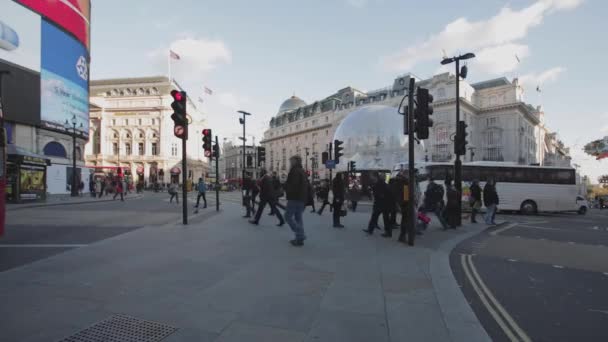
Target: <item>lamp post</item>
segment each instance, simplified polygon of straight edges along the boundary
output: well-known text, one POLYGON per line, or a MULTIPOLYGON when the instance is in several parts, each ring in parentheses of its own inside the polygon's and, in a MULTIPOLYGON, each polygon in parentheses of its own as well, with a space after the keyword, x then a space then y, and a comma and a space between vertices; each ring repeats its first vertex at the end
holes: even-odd
MULTIPOLYGON (((457 128, 460 121, 460 101, 459 86, 461 74, 460 65, 460 61, 476 57, 473 53, 465 53, 467 54, 448 58, 444 58, 441 62, 442 65, 446 65, 455 62, 456 80, 456 126, 457 128)), ((461 213, 462 209, 462 163, 460 159, 460 155, 456 152, 456 158, 454 166, 454 184, 459 194, 457 202, 458 202, 458 212, 461 213)), ((468 69, 465 64, 462 70, 463 79, 466 78, 468 69)), ((457 220, 458 227, 461 225, 461 216, 459 213, 457 220)))
POLYGON ((241 183, 243 187, 245 178, 246 154, 246 117, 252 114, 242 110, 239 110, 238 113, 242 114, 242 118, 238 118, 240 123, 243 127, 243 133, 242 138, 243 142, 242 149, 242 175, 241 173, 242 178, 241 183))
MULTIPOLYGON (((72 156, 73 161, 72 168, 71 194, 72 198, 78 196, 78 186, 76 170, 76 128, 77 120, 74 114, 70 122, 66 119, 64 125, 67 130, 71 128, 73 129, 72 134, 73 151, 72 156)), ((82 122, 79 128, 83 128, 82 122)))

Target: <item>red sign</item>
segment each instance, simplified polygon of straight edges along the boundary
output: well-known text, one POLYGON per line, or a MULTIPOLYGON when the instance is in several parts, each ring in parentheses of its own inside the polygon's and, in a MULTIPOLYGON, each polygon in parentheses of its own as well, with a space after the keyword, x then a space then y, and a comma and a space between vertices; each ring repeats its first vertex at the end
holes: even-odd
POLYGON ((49 20, 55 23, 72 34, 89 49, 90 47, 89 35, 90 21, 90 0, 16 0, 20 3, 45 17, 49 20))
POLYGON ((181 174, 181 169, 177 167, 173 167, 173 169, 172 167, 170 171, 171 173, 172 174, 181 174))
POLYGON ((184 134, 185 130, 184 131, 184 126, 174 126, 174 135, 179 138, 182 138, 184 134))

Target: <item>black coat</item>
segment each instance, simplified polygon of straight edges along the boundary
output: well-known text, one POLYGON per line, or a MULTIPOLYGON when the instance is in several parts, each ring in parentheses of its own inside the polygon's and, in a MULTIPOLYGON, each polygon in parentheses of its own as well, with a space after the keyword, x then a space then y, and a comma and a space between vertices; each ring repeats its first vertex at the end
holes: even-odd
POLYGON ((486 207, 493 204, 498 205, 499 203, 499 199, 495 186, 487 183, 484 188, 483 193, 483 200, 484 204, 486 207))
POLYGON ((470 186, 471 198, 472 198, 471 202, 476 201, 474 202, 480 201, 482 200, 481 193, 481 187, 477 184, 473 184, 470 186))
POLYGON ((344 184, 341 180, 335 179, 332 184, 332 190, 334 201, 336 201, 343 202, 345 198, 345 189, 344 184))
POLYGON ((308 199, 308 183, 307 176, 301 166, 293 166, 289 172, 285 185, 286 199, 289 200, 300 201, 306 203, 308 199))
POLYGON ((260 200, 269 201, 270 201, 274 200, 276 196, 276 192, 274 188, 273 181, 271 177, 267 175, 264 175, 260 180, 260 200))
POLYGON ((393 197, 388 186, 384 180, 379 180, 372 186, 372 190, 374 195, 374 206, 381 208, 389 208, 391 204, 392 197, 393 197))

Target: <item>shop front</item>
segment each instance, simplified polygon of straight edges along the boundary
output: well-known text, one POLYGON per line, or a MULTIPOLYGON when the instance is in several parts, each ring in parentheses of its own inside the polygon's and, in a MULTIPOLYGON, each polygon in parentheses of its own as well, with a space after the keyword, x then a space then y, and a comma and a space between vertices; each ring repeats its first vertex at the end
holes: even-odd
POLYGON ((50 160, 43 156, 32 153, 9 143, 8 147, 7 170, 7 184, 6 191, 7 201, 13 203, 19 203, 33 201, 44 201, 46 198, 46 176, 47 168, 50 164, 50 160))

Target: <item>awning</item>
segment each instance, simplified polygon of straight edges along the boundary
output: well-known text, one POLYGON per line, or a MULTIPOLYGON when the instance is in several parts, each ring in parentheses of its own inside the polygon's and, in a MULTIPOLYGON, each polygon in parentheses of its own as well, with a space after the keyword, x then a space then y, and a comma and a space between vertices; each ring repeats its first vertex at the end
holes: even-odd
POLYGON ((47 166, 52 165, 50 159, 43 155, 40 155, 26 150, 13 144, 8 144, 7 153, 8 151, 8 159, 15 162, 20 163, 39 165, 45 165, 47 166))

